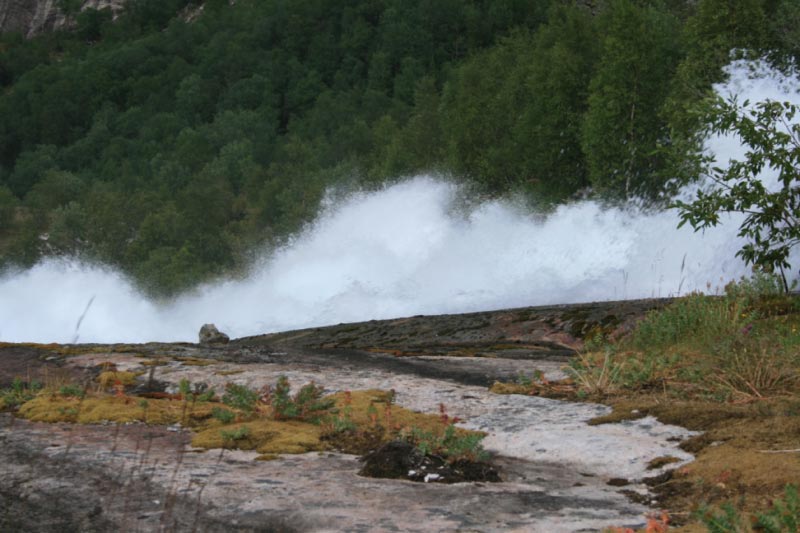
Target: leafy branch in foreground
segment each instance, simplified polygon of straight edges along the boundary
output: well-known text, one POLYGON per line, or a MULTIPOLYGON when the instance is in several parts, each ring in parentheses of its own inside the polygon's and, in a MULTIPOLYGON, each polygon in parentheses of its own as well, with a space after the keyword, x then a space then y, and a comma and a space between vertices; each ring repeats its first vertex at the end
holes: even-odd
POLYGON ((787 293, 789 288, 783 270, 790 267, 788 259, 791 249, 800 242, 800 124, 792 122, 799 108, 791 103, 767 100, 751 106, 748 100, 740 105, 735 98, 727 100, 716 99, 706 113, 709 134, 724 134, 735 133, 748 148, 743 161, 732 160, 726 168, 711 166, 711 158, 703 159, 708 174, 717 186, 711 189, 698 191, 696 199, 690 203, 678 201, 672 206, 681 210, 679 228, 688 222, 696 230, 719 225, 721 213, 739 212, 746 215, 739 229, 739 235, 749 240, 736 254, 746 261, 768 271, 780 270, 787 293), (767 187, 758 177, 765 168, 777 172, 778 182, 774 190, 767 187))

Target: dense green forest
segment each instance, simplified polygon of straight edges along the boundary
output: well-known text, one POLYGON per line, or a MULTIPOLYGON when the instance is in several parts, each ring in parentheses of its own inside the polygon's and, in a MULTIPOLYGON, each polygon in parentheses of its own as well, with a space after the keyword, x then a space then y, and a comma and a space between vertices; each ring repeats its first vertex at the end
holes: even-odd
POLYGON ((46 255, 63 254, 101 261, 127 273, 151 294, 171 295, 202 281, 247 267, 254 249, 277 244, 312 219, 329 187, 372 189, 414 173, 434 172, 463 181, 478 198, 520 193, 543 210, 584 190, 611 202, 643 197, 656 203, 692 174, 690 153, 697 148, 699 127, 696 109, 733 55, 765 56, 784 69, 800 62, 800 4, 795 0, 572 0, 265 0, 131 0, 114 21, 109 11, 77 11, 78 2, 62 0, 61 5, 75 17, 74 29, 26 39, 14 33, 0 36, 0 267, 30 266, 46 255))

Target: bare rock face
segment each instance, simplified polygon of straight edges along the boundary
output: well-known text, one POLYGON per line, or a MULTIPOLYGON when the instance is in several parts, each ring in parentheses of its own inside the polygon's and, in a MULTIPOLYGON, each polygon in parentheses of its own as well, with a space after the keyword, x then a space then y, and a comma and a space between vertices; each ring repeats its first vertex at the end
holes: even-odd
MULTIPOLYGON (((29 38, 41 33, 69 27, 74 21, 61 11, 58 0, 0 0, 0 33, 19 32, 29 38)), ((127 0, 84 0, 80 10, 93 9, 99 10, 109 8, 115 13, 122 9, 127 0)))
POLYGON ((204 324, 201 328, 199 334, 199 342, 202 344, 227 344, 230 340, 228 335, 219 331, 214 324, 204 324))

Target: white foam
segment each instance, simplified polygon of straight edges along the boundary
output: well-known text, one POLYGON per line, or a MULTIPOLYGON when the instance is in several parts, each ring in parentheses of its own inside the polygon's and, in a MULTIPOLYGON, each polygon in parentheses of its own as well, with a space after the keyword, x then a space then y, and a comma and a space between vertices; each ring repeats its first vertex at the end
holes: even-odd
MULTIPOLYGON (((650 213, 635 209, 604 208, 591 200, 564 205, 545 218, 522 212, 509 202, 491 201, 465 212, 456 210, 458 186, 429 176, 419 176, 374 193, 354 195, 334 205, 327 205, 315 224, 285 247, 265 257, 246 279, 210 284, 167 304, 155 304, 137 293, 124 277, 108 269, 72 261, 46 260, 29 270, 0 278, 0 341, 73 342, 123 342, 194 340, 202 323, 211 322, 235 337, 324 324, 422 314, 452 313, 530 305, 674 295, 695 290, 713 290, 750 271, 734 254, 744 244, 736 235, 741 217, 733 214, 719 227, 697 234, 687 227, 677 230, 678 216, 672 211, 650 213), (76 325, 92 297, 92 301, 76 333, 76 325)), ((797 78, 783 76, 760 64, 736 63, 729 67, 731 79, 716 91, 755 101, 770 98, 800 102, 797 78)), ((732 137, 716 137, 708 140, 708 148, 723 162, 742 155, 742 148, 732 137)), ((775 175, 764 174, 766 183, 775 182, 775 175)))

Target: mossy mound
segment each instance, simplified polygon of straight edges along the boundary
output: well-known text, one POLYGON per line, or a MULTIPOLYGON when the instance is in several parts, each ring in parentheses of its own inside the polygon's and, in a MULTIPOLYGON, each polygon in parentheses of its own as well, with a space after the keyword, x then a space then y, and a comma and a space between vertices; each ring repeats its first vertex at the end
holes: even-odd
MULTIPOLYGON (((180 424, 197 432, 191 441, 193 446, 206 449, 225 448, 257 451, 265 458, 283 454, 294 454, 335 449, 349 453, 364 454, 396 439, 422 439, 430 447, 447 439, 472 438, 477 442, 483 434, 450 426, 454 421, 441 405, 439 415, 414 412, 393 404, 394 391, 366 390, 341 392, 322 398, 332 405, 323 412, 313 412, 313 420, 293 419, 276 419, 271 405, 257 403, 252 410, 243 411, 217 401, 187 401, 180 398, 146 398, 117 394, 91 394, 81 398, 49 391, 41 393, 21 406, 17 415, 32 421, 53 423, 62 422, 87 424, 106 423, 131 423, 138 422, 156 425, 180 424), (220 413, 227 413, 227 419, 220 413)), ((119 383, 132 383, 137 376, 129 372, 105 371, 98 380, 103 386, 119 383)))
POLYGON ((247 422, 224 425, 214 425, 197 433, 192 440, 192 446, 199 448, 212 449, 219 448, 249 450, 254 450, 262 454, 297 454, 330 449, 330 445, 321 440, 323 429, 319 425, 298 421, 279 421, 268 419, 259 419, 247 422))
POLYGON ((180 401, 148 399, 144 400, 133 397, 95 396, 82 399, 51 394, 42 394, 20 406, 18 415, 29 420, 39 422, 69 422, 85 424, 93 424, 106 422, 123 423, 141 422, 157 425, 168 425, 178 423, 189 426, 195 426, 210 418, 212 406, 210 403, 199 403, 194 405, 180 401))
POLYGON ((103 389, 109 388, 119 384, 125 387, 135 384, 137 378, 140 374, 124 371, 116 371, 111 370, 102 372, 97 376, 97 381, 103 389))

